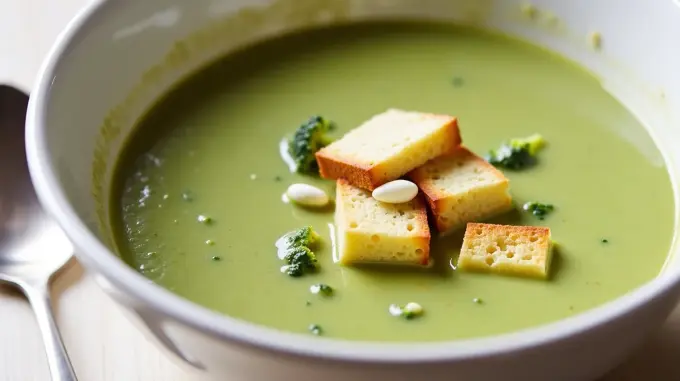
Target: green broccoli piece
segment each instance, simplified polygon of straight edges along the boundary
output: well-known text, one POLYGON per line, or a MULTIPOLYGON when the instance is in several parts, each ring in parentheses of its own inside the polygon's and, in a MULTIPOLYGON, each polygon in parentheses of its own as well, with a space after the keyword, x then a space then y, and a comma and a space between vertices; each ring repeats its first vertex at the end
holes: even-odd
POLYGON ((541 219, 545 218, 543 217, 548 214, 554 210, 554 206, 552 204, 548 204, 532 201, 533 202, 528 202, 523 205, 523 210, 531 213, 535 216, 539 217, 541 219))
POLYGON ((545 145, 545 141, 542 136, 537 133, 526 138, 516 138, 504 143, 496 150, 491 150, 485 159, 494 166, 515 170, 519 170, 536 164, 536 156, 539 150, 545 145))
POLYGON ((333 127, 332 123, 326 119, 320 116, 313 116, 300 126, 289 141, 288 151, 296 165, 296 172, 304 174, 317 175, 319 171, 318 165, 316 161, 315 153, 333 141, 326 135, 333 127))
POLYGON ((281 267, 281 272, 282 272, 292 277, 299 277, 303 275, 304 271, 301 266, 296 264, 297 265, 286 265, 281 267))
POLYGON ((303 271, 315 269, 317 260, 315 254, 307 247, 303 246, 299 246, 289 250, 284 258, 284 260, 289 263, 287 264, 300 266, 303 271))
POLYGON ((317 267, 317 261, 316 256, 310 247, 312 247, 319 241, 320 237, 311 227, 307 226, 287 233, 277 240, 276 244, 279 258, 285 261, 287 265, 283 266, 281 270, 290 276, 295 277, 299 277, 308 272, 314 271, 317 267))
POLYGON ((320 236, 315 232, 311 226, 307 226, 289 232, 285 234, 277 240, 276 245, 277 248, 285 250, 295 247, 299 246, 303 246, 310 247, 317 243, 320 238, 320 236))

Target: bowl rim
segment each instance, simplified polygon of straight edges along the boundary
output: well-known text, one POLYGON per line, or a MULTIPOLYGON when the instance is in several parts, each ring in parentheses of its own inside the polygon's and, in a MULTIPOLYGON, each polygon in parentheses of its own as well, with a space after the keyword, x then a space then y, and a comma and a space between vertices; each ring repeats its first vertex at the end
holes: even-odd
POLYGON ((216 338, 255 348, 268 350, 283 354, 343 361, 385 363, 453 362, 500 355, 526 350, 565 340, 586 333, 632 313, 655 300, 680 289, 680 269, 673 272, 667 271, 626 294, 573 316, 549 323, 499 335, 441 342, 377 342, 342 340, 281 331, 252 323, 210 310, 149 281, 118 258, 86 225, 78 216, 59 183, 55 168, 51 161, 46 134, 49 124, 46 117, 51 97, 51 85, 63 58, 73 46, 75 40, 85 35, 90 22, 96 17, 103 17, 114 1, 94 0, 82 8, 59 35, 42 64, 30 99, 26 122, 26 151, 31 176, 39 199, 45 209, 58 223, 77 248, 76 257, 81 259, 87 269, 103 276, 111 285, 135 302, 133 309, 148 309, 216 338))

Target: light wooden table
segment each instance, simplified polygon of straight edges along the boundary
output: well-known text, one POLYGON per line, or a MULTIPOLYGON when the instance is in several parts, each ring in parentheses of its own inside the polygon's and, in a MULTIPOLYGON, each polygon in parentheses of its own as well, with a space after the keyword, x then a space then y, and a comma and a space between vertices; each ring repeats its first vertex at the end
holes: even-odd
MULTIPOLYGON (((55 282, 54 295, 57 319, 80 381, 199 381, 201 376, 186 373, 171 362, 141 335, 84 272, 79 265, 74 264, 55 282)), ((0 83, 11 83, 30 90, 42 59, 59 32, 73 15, 88 0, 0 0, 0 83)), ((0 288, 0 381, 47 381, 49 377, 39 334, 29 306, 20 295, 5 288, 0 288)), ((601 381, 680 381, 680 307, 659 333, 628 362, 601 381)))

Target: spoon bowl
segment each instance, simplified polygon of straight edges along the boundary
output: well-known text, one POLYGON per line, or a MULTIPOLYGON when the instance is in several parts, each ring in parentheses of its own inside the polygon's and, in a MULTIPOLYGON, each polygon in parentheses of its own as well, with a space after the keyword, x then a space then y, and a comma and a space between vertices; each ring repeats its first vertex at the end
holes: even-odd
POLYGON ((24 138, 24 125, 29 96, 11 87, 0 85, 0 280, 20 288, 28 298, 35 311, 36 317, 44 339, 49 365, 53 381, 71 381, 76 379, 51 313, 48 285, 51 279, 72 257, 72 246, 57 224, 53 222, 40 206, 30 178, 26 157, 24 138))

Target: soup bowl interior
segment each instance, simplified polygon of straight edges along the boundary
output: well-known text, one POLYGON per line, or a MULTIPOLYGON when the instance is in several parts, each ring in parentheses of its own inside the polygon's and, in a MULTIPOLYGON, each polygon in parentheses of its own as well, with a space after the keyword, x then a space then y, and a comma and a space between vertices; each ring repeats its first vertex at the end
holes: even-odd
POLYGON ((308 372, 323 372, 345 362, 363 363, 355 377, 373 377, 384 371, 369 364, 400 363, 392 371, 419 363, 456 365, 461 378, 486 379, 507 370, 534 380, 542 373, 504 364, 495 370, 479 369, 478 362, 509 355, 537 356, 537 347, 547 356, 540 368, 561 367, 558 354, 569 354, 568 349, 588 334, 594 339, 611 339, 613 329, 636 323, 639 329, 602 347, 594 345, 573 359, 585 365, 563 372, 573 380, 601 372, 622 358, 630 347, 667 316, 677 296, 680 267, 675 246, 658 278, 624 296, 588 312, 548 325, 497 337, 436 344, 408 344, 355 343, 290 335, 217 314, 153 285, 115 256, 109 225, 109 192, 115 161, 139 117, 177 81, 215 59, 242 46, 297 29, 372 19, 419 19, 447 21, 496 30, 531 42, 567 57, 591 71, 611 93, 643 122, 663 155, 676 192, 680 157, 672 148, 680 141, 680 48, 680 11, 676 3, 603 0, 599 2, 538 0, 531 6, 515 0, 462 1, 408 0, 382 1, 344 0, 196 0, 189 3, 177 1, 95 2, 82 12, 61 36, 44 65, 30 105, 27 137, 30 168, 40 198, 78 248, 77 256, 105 290, 168 349, 194 367, 219 375, 227 368, 250 380, 270 374, 256 363, 293 370, 294 364, 270 356, 273 352, 290 359, 302 356, 321 361, 308 372), (544 350, 552 344, 554 352, 544 350), (598 363, 587 357, 599 357, 598 363), (620 325, 606 325, 615 320, 620 325))

